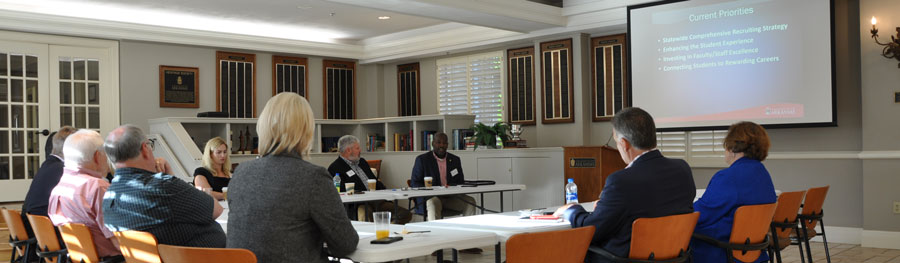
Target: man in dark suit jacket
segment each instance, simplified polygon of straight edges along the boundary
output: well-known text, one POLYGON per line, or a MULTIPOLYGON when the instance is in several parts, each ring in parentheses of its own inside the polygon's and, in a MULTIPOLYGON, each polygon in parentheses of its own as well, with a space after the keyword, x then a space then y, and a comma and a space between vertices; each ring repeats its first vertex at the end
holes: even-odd
MULTIPOLYGON (((666 158, 656 148, 656 131, 653 119, 647 112, 637 108, 626 108, 617 113, 612 121, 618 150, 622 158, 628 165, 625 169, 612 173, 607 179, 599 200, 594 203, 594 212, 587 212, 579 205, 566 205, 557 210, 556 215, 562 216, 570 222, 573 228, 591 225, 596 227, 591 245, 600 247, 620 257, 627 257, 629 253, 633 220, 640 218, 652 218, 693 212, 692 204, 696 191, 690 168, 685 161, 666 158)), ((585 262, 608 262, 601 257, 589 252, 585 262)))
MULTIPOLYGON (((328 171, 331 176, 338 174, 341 179, 340 192, 346 191, 346 183, 350 182, 354 183, 354 191, 358 192, 378 190, 386 189, 386 187, 372 171, 371 168, 365 159, 361 157, 361 150, 359 141, 357 137, 350 135, 345 135, 338 140, 338 147, 341 155, 329 165, 328 171), (376 180, 376 185, 375 189, 369 189, 368 182, 369 178, 376 180)), ((394 213, 391 218, 393 223, 400 224, 408 223, 411 219, 411 215, 407 209, 398 209, 394 211, 395 204, 384 200, 367 202, 364 206, 350 206, 348 213, 352 219, 355 215, 358 220, 363 220, 373 211, 386 211, 394 213)))
POLYGON ((25 225, 26 230, 30 236, 33 236, 32 229, 26 215, 29 214, 48 216, 48 205, 51 192, 59 182, 62 176, 64 164, 62 151, 66 138, 77 130, 70 126, 64 126, 59 131, 52 134, 48 137, 47 145, 53 145, 44 161, 34 177, 25 198, 21 214, 25 225))
MULTIPOLYGON (((433 150, 417 157, 412 171, 410 183, 412 187, 424 187, 424 177, 432 177, 432 186, 454 186, 464 183, 464 176, 460 159, 459 157, 447 152, 448 138, 446 134, 442 133, 436 133, 432 142, 433 150)), ((466 195, 452 195, 427 198, 417 198, 416 212, 420 214, 424 212, 423 203, 427 210, 427 221, 440 219, 445 212, 466 215, 473 215, 476 209, 471 204, 475 203, 474 198, 466 195)))

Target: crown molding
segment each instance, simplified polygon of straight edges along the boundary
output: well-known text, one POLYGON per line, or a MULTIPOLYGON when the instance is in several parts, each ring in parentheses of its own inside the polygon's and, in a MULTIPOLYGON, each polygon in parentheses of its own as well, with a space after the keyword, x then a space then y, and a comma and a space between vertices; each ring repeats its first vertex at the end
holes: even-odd
POLYGON ((0 10, 0 29, 38 33, 89 37, 116 40, 131 40, 170 43, 177 44, 218 47, 260 51, 294 53, 329 57, 358 58, 363 56, 363 49, 361 45, 341 43, 325 43, 254 36, 196 30, 165 27, 60 16, 4 10, 0 10))

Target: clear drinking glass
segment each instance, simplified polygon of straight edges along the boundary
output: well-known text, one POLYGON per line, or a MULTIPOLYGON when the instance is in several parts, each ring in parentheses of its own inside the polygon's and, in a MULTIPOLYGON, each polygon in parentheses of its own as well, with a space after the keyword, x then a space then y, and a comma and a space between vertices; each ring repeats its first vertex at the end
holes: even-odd
POLYGON ((373 212, 373 216, 375 224, 376 239, 381 239, 389 237, 390 229, 389 230, 390 224, 391 212, 373 212))

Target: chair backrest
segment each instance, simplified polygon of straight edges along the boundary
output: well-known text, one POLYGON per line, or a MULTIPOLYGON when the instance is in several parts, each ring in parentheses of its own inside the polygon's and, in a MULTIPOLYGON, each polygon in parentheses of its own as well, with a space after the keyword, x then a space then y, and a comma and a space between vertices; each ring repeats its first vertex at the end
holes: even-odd
MULTIPOLYGON (((823 186, 825 187, 811 188, 808 190, 804 201, 803 208, 801 214, 804 215, 822 214, 822 210, 825 198, 828 190, 830 186, 823 186)), ((817 223, 816 219, 805 223, 807 229, 814 229, 817 223)))
MULTIPOLYGON (((31 225, 31 227, 36 238, 38 246, 38 250, 43 252, 56 251, 61 250, 60 243, 57 237, 55 228, 49 218, 45 216, 28 214, 26 215, 31 225)), ((54 263, 58 261, 58 258, 52 257, 45 258, 46 262, 54 263)))
POLYGON ((518 234, 509 238, 506 245, 506 252, 507 262, 511 263, 524 262, 565 262, 578 263, 583 262, 595 230, 594 225, 572 229, 544 232, 518 234))
MULTIPOLYGON (((791 223, 796 221, 798 211, 806 190, 802 191, 788 192, 781 193, 778 197, 776 208, 772 220, 773 223, 791 223)), ((777 237, 784 239, 784 238, 788 238, 792 230, 791 228, 776 228, 777 237)))
POLYGON ((638 218, 633 222, 629 258, 647 260, 653 255, 653 260, 663 260, 676 258, 683 253, 688 253, 688 249, 691 238, 699 216, 699 212, 690 213, 653 218, 638 218))
MULTIPOLYGON (((770 204, 748 205, 739 207, 735 212, 731 235, 729 239, 729 243, 736 244, 755 244, 762 243, 765 239, 776 208, 776 202, 770 204)), ((745 251, 735 250, 732 255, 737 259, 744 262, 751 262, 756 260, 760 256, 760 251, 745 251)))
POLYGON ((69 223, 58 227, 61 233, 62 238, 67 247, 71 262, 76 263, 98 263, 100 260, 92 235, 88 227, 83 224, 73 223, 69 223))
POLYGON ((154 235, 148 232, 138 231, 118 231, 113 233, 119 243, 120 252, 121 252, 127 263, 161 263, 162 261, 159 254, 158 247, 158 242, 154 235))
POLYGON ((381 168, 382 160, 378 159, 380 160, 367 160, 368 165, 375 171, 375 176, 380 178, 380 172, 381 168))
POLYGON ((167 263, 256 263, 258 258, 250 251, 246 249, 212 248, 203 248, 178 246, 158 244, 159 253, 163 261, 167 263))
MULTIPOLYGON (((10 236, 13 239, 21 241, 30 239, 27 232, 23 221, 20 212, 16 210, 9 210, 4 208, 0 210, 0 211, 7 225, 10 236)), ((24 247, 16 247, 16 252, 18 256, 23 256, 25 252, 24 247)))

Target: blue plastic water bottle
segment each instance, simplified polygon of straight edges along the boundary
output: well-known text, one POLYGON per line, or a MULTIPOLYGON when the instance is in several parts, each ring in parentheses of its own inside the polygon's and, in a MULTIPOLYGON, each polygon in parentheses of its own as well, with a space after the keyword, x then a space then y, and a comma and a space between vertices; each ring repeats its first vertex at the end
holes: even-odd
POLYGON ((334 185, 337 191, 340 192, 341 180, 339 173, 336 173, 334 177, 333 178, 334 185))
POLYGON ((577 186, 572 178, 569 178, 567 183, 565 187, 566 195, 566 204, 573 203, 577 204, 579 201, 578 202, 577 190, 577 186))

